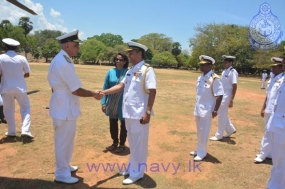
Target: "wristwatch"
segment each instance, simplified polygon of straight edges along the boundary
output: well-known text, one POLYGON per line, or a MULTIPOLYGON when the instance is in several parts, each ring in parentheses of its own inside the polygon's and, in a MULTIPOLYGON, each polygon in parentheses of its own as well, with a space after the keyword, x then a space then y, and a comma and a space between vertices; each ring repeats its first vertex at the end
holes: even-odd
POLYGON ((150 112, 152 111, 148 110, 145 112, 150 115, 152 113, 150 112))

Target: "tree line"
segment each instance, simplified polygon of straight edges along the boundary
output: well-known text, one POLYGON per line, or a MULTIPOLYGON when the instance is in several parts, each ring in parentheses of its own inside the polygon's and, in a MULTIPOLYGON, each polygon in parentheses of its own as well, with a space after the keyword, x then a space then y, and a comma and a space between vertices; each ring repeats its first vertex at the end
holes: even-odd
MULTIPOLYGON (((198 25, 194 28, 195 32, 195 36, 189 39, 190 54, 187 50, 182 50, 181 46, 179 42, 174 42, 171 37, 167 37, 165 34, 153 33, 147 34, 142 36, 138 39, 131 40, 146 45, 149 49, 146 53, 146 58, 147 62, 156 66, 178 68, 182 67, 187 68, 198 69, 198 57, 202 54, 208 55, 216 59, 215 70, 222 70, 222 55, 232 55, 237 57, 234 65, 239 73, 249 74, 254 74, 259 72, 264 69, 269 69, 270 59, 273 55, 279 57, 284 56, 285 41, 282 41, 280 46, 276 49, 265 51, 252 49, 248 37, 248 27, 231 24, 221 24, 209 23, 211 24, 198 25)), ((21 44, 18 50, 26 54, 29 53, 36 59, 41 58, 45 58, 46 62, 54 57, 60 49, 60 45, 55 38, 65 33, 58 30, 35 30, 33 34, 29 33, 33 30, 33 24, 28 17, 21 17, 17 25, 12 25, 9 20, 2 20, 0 24, 0 39, 8 37, 18 40, 21 44)), ((107 62, 111 63, 114 56, 119 52, 123 52, 127 47, 123 40, 122 36, 110 33, 103 33, 100 35, 96 35, 89 37, 80 44, 80 50, 77 57, 74 57, 74 63, 80 62, 92 64, 96 64, 100 62, 107 62)), ((0 48, 4 48, 2 42, 0 48)))

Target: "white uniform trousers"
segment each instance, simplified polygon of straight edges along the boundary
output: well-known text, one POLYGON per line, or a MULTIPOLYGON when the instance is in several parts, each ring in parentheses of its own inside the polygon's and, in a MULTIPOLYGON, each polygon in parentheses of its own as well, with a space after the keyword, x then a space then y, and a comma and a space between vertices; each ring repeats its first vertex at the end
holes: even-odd
POLYGON ((129 176, 133 178, 142 178, 147 167, 146 160, 147 162, 148 146, 149 128, 149 124, 141 125, 138 119, 129 119, 125 118, 126 129, 127 131, 127 136, 129 144, 130 151, 129 164, 129 176))
POLYGON ((265 157, 271 158, 270 147, 270 133, 267 128, 267 124, 269 119, 271 115, 271 114, 266 113, 265 116, 264 120, 265 130, 264 135, 261 142, 261 148, 260 152, 262 160, 263 159, 267 158, 265 157))
POLYGON ((207 154, 207 149, 208 139, 212 122, 212 117, 205 117, 195 116, 196 123, 197 129, 197 149, 196 147, 197 156, 204 158, 207 154))
POLYGON ((8 126, 8 134, 12 134, 11 135, 16 133, 15 113, 15 99, 16 99, 20 107, 21 118, 22 120, 22 125, 21 134, 27 134, 31 135, 30 128, 31 121, 30 118, 30 102, 28 97, 26 93, 4 93, 2 94, 3 102, 3 110, 8 126))
POLYGON ((218 129, 215 135, 218 138, 222 140, 224 131, 226 131, 227 134, 233 133, 236 130, 234 126, 231 122, 228 116, 229 103, 231 98, 231 91, 227 92, 225 91, 221 104, 218 111, 218 129))
POLYGON ((56 119, 53 118, 54 134, 55 152, 56 162, 56 166, 55 177, 61 179, 69 178, 71 177, 70 166, 70 162, 71 162, 74 145, 74 141, 76 130, 76 120, 67 120, 69 121, 56 119))
POLYGON ((262 79, 262 83, 261 88, 264 89, 265 89, 265 83, 266 79, 262 79))
POLYGON ((285 136, 281 134, 274 132, 270 131, 269 130, 271 139, 270 146, 272 157, 272 166, 270 179, 269 179, 267 187, 269 189, 284 189, 285 187, 285 140, 285 136))

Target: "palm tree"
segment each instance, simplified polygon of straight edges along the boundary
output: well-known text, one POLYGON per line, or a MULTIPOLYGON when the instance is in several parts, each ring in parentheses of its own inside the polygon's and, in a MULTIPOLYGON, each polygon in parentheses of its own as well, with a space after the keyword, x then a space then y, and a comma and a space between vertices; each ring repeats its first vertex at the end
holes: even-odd
MULTIPOLYGON (((33 23, 31 22, 29 17, 21 17, 19 20, 18 26, 22 27, 24 29, 24 33, 26 40, 27 38, 27 36, 33 28, 33 24, 32 26, 33 23)), ((24 46, 25 52, 25 56, 27 59, 27 47, 26 42, 24 46)))

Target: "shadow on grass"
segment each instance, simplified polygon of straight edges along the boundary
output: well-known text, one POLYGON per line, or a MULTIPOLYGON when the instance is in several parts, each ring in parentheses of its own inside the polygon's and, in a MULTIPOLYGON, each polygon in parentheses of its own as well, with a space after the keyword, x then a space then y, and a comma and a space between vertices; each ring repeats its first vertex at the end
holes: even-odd
POLYGON ((272 165, 272 159, 268 159, 266 158, 263 162, 259 163, 260 162, 255 162, 255 164, 263 164, 272 165))
MULTIPOLYGON (((112 176, 103 180, 97 181, 96 185, 90 186, 88 184, 84 183, 84 178, 77 176, 76 173, 72 173, 72 176, 79 178, 79 182, 75 184, 54 183, 56 182, 53 181, 46 180, 40 179, 36 179, 16 178, 4 177, 0 177, 0 188, 3 189, 93 189, 97 188, 106 189, 112 189, 107 187, 103 187, 99 186, 101 185, 108 181, 117 177, 118 177, 118 174, 112 176)), ((151 178, 147 175, 145 174, 144 178, 140 180, 133 184, 134 187, 131 186, 127 188, 137 188, 137 186, 140 186, 144 188, 156 188, 156 182, 151 178)), ((111 188, 121 189, 126 188, 127 187, 121 186, 117 187, 113 187, 111 188)), ((122 177, 123 181, 124 177, 122 177)))
POLYGON ((116 153, 115 150, 111 151, 105 149, 105 150, 102 151, 105 153, 109 152, 115 155, 121 156, 125 156, 130 154, 130 150, 129 147, 125 146, 125 150, 124 151, 120 153, 116 153))
POLYGON ((208 153, 207 155, 203 160, 203 162, 209 162, 217 164, 217 163, 221 163, 217 158, 208 153))
POLYGON ((26 144, 30 143, 34 141, 33 138, 31 138, 24 136, 17 136, 13 137, 9 136, 5 136, 4 138, 3 136, 1 140, 0 138, 0 144, 6 143, 10 143, 21 142, 24 144, 26 144))
POLYGON ((27 96, 28 95, 39 92, 41 90, 35 90, 27 92, 27 96))
POLYGON ((235 139, 235 137, 225 137, 221 140, 219 141, 222 142, 232 145, 235 145, 237 143, 233 140, 231 139, 235 139))
MULTIPOLYGON (((137 185, 144 188, 156 188, 157 186, 156 182, 149 176, 146 174, 144 174, 144 177, 140 180, 136 182, 133 184, 132 184, 133 186, 137 185)), ((122 177, 122 181, 127 178, 129 177, 127 176, 124 177, 119 175, 120 174, 116 174, 112 176, 103 180, 98 181, 97 184, 89 188, 95 189, 96 188, 108 189, 104 187, 101 187, 99 186, 106 182, 119 176, 122 177)), ((121 189, 125 188, 127 188, 122 186, 124 185, 122 185, 121 189)), ((133 187, 136 188, 138 187, 133 187)))

